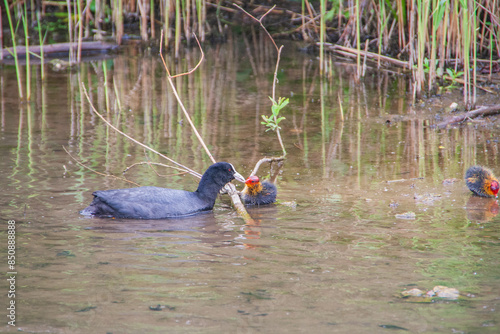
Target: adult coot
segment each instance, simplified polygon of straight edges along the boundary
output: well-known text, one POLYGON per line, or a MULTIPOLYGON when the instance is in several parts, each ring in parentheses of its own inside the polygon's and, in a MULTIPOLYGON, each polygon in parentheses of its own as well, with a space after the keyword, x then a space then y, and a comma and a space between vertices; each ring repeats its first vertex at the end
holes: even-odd
POLYGON ((260 182, 259 178, 256 176, 250 176, 245 182, 246 186, 242 193, 242 199, 245 204, 257 205, 270 204, 276 202, 277 189, 275 185, 267 181, 260 182))
POLYGON ((236 172, 232 164, 225 162, 219 162, 210 166, 203 175, 199 183, 197 190, 193 192, 149 186, 125 189, 120 189, 100 191, 95 191, 92 203, 86 208, 80 212, 83 215, 90 215, 102 217, 130 218, 139 219, 155 219, 168 218, 191 215, 204 211, 211 210, 214 206, 218 193, 226 184, 234 179, 245 183, 245 179, 240 174, 236 172))
POLYGON ((498 194, 500 187, 499 183, 497 179, 494 175, 492 171, 487 168, 480 166, 472 166, 466 171, 465 176, 465 181, 468 188, 475 194, 482 197, 498 197, 498 194))

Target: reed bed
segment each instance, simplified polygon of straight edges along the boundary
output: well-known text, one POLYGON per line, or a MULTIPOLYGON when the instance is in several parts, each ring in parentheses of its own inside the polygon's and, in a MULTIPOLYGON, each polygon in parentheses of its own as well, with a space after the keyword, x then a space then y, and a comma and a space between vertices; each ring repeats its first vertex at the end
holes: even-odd
MULTIPOLYGON (((500 0, 408 0, 367 1, 351 0, 324 0, 314 1, 300 1, 275 1, 275 6, 263 21, 274 38, 285 38, 319 43, 321 62, 328 60, 324 53, 332 52, 356 58, 358 80, 363 76, 367 61, 375 61, 377 66, 395 66, 402 67, 412 74, 413 94, 415 98, 423 97, 425 93, 433 94, 448 81, 455 82, 458 77, 463 84, 464 104, 471 109, 476 103, 476 88, 482 82, 491 82, 500 67, 498 61, 500 54, 500 0), (378 58, 369 55, 377 54, 378 58)), ((150 0, 100 0, 32 1, 4 0, 2 11, 4 21, 12 20, 10 27, 13 41, 20 35, 30 35, 28 39, 32 45, 50 42, 50 31, 63 27, 67 30, 66 39, 76 45, 69 50, 69 62, 79 62, 81 58, 81 43, 85 40, 112 40, 120 45, 127 39, 137 39, 158 44, 160 30, 164 31, 164 47, 174 49, 177 57, 182 47, 191 46, 195 33, 201 42, 212 41, 224 41, 228 30, 241 31, 243 35, 255 33, 255 23, 248 19, 234 5, 240 6, 257 18, 267 12, 272 6, 264 1, 150 0)), ((0 41, 0 45, 14 45, 8 41, 0 41)))

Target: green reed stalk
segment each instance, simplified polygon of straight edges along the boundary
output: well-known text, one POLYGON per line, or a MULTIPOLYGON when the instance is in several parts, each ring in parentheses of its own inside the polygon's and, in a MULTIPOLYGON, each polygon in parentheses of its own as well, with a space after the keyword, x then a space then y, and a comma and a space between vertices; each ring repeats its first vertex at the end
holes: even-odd
POLYGON ((77 0, 78 23, 78 41, 77 58, 77 62, 80 63, 81 61, 82 46, 83 30, 83 18, 81 4, 82 0, 77 0))
POLYGON ((15 64, 16 74, 18 85, 19 98, 23 99, 22 78, 21 80, 19 61, 18 61, 16 40, 15 31, 13 25, 9 7, 8 0, 4 0, 5 8, 9 25, 13 47, 12 46, 14 60, 15 64))
POLYGON ((472 9, 472 48, 473 66, 472 71, 473 71, 472 94, 472 99, 471 104, 472 102, 471 108, 475 107, 477 95, 476 96, 477 78, 477 37, 478 32, 477 21, 477 15, 478 7, 476 1, 469 0, 469 5, 472 9))
POLYGON ((429 68, 428 87, 429 92, 432 92, 434 89, 434 83, 436 76, 436 59, 437 45, 436 41, 437 37, 436 34, 438 29, 441 24, 443 18, 445 6, 442 4, 448 0, 443 0, 438 3, 438 0, 432 0, 432 6, 433 10, 432 19, 431 49, 430 56, 429 68))
MULTIPOLYGON (((385 1, 381 1, 380 3, 379 18, 379 33, 378 50, 378 54, 381 55, 382 53, 382 44, 386 34, 386 27, 388 22, 388 18, 386 16, 386 12, 385 1)), ((378 63, 378 67, 380 67, 380 59, 379 57, 378 63)), ((386 47, 385 42, 384 44, 384 52, 386 47)))
POLYGON ((28 21, 27 4, 25 1, 24 6, 24 12, 22 15, 22 20, 24 31, 25 38, 26 60, 26 69, 25 67, 26 73, 26 99, 28 102, 31 98, 31 78, 30 57, 29 44, 29 40, 28 21))
POLYGON ((123 16, 123 0, 115 0, 113 8, 115 21, 116 34, 115 38, 118 45, 122 44, 123 33, 124 35, 123 16))
POLYGON ((429 0, 417 0, 417 62, 416 85, 416 94, 419 98, 423 88, 425 80, 424 65, 425 49, 425 45, 427 34, 427 27, 429 15, 429 0))
POLYGON ((200 39, 201 42, 204 42, 205 38, 204 24, 205 20, 205 1, 201 0, 196 0, 197 21, 198 25, 198 35, 200 39))
POLYGON ((359 0, 356 0, 356 6, 355 4, 356 10, 356 38, 357 58, 357 78, 359 79, 361 76, 361 61, 360 32, 360 26, 361 22, 360 13, 360 5, 359 0))
POLYGON ((41 80, 43 81, 45 78, 45 72, 44 55, 43 46, 44 42, 44 38, 42 38, 41 18, 41 14, 40 11, 37 11, 37 21, 39 40, 40 49, 41 69, 41 80))
POLYGON ((183 0, 182 2, 184 10, 182 11, 184 24, 184 29, 186 41, 188 46, 190 45, 191 35, 191 5, 190 7, 191 1, 189 0, 183 0))
POLYGON ((107 115, 107 116, 109 120, 110 112, 109 91, 108 86, 107 67, 107 66, 105 61, 102 61, 103 74, 104 78, 104 83, 105 99, 107 115))
POLYGON ((439 55, 440 53, 439 69, 440 73, 444 74, 444 70, 446 55, 446 45, 448 40, 447 35, 448 37, 448 27, 450 20, 450 1, 447 0, 444 7, 444 16, 442 22, 443 22, 441 34, 440 39, 440 48, 439 55))
POLYGON ((180 4, 180 0, 175 0, 175 48, 175 57, 178 57, 179 55, 181 31, 181 22, 182 18, 181 17, 180 4))
POLYGON ((169 44, 171 37, 170 20, 170 16, 171 0, 163 0, 163 25, 164 37, 165 48, 167 48, 169 44))
MULTIPOLYGON (((399 40, 399 44, 401 49, 405 47, 406 45, 406 34, 404 28, 407 22, 406 21, 406 17, 407 9, 406 0, 398 0, 397 3, 398 10, 397 11, 397 15, 399 23, 398 26, 399 40)), ((410 20, 414 20, 412 16, 410 16, 410 20)), ((413 12, 413 9, 411 9, 411 12, 413 12)), ((414 37, 410 37, 411 40, 414 37)))
POLYGON ((150 0, 150 22, 151 38, 155 38, 155 5, 154 0, 150 0))
POLYGON ((326 28, 325 24, 326 8, 326 0, 321 0, 320 3, 320 13, 321 11, 320 20, 320 73, 323 77, 325 68, 324 59, 324 52, 325 34, 326 28))
MULTIPOLYGON (((449 40, 452 41, 448 45, 447 57, 451 58, 454 54, 457 58, 461 54, 462 46, 462 42, 461 31, 459 28, 458 23, 460 20, 460 5, 459 0, 453 0, 453 11, 452 15, 450 19, 450 29, 449 40)), ((455 71, 457 71, 458 59, 456 59, 455 66, 455 71)))
POLYGON ((143 41, 147 41, 148 39, 147 24, 147 15, 146 0, 138 0, 138 2, 140 14, 141 37, 143 41))
POLYGON ((469 9, 467 0, 459 0, 462 7, 462 32, 461 30, 463 44, 462 42, 462 50, 464 73, 464 103, 469 110, 471 106, 471 94, 470 61, 470 45, 471 39, 469 15, 469 9))
POLYGON ((490 51, 489 68, 489 74, 488 79, 490 82, 492 77, 493 61, 493 38, 491 33, 490 35, 490 45, 489 47, 490 51))
MULTIPOLYGON (((0 29, 0 61, 4 60, 3 59, 3 29, 4 28, 0 29)), ((0 6, 0 27, 3 27, 2 16, 2 9, 0 6)))
POLYGON ((72 16, 71 13, 71 4, 70 0, 66 0, 67 2, 68 23, 68 34, 70 46, 69 51, 69 61, 71 64, 74 63, 74 49, 72 44, 73 40, 72 16))

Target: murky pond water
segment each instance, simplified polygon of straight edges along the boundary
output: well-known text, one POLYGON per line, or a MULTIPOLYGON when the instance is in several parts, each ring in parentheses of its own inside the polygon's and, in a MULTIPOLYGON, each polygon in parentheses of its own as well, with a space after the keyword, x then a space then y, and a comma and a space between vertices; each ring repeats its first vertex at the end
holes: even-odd
MULTIPOLYGON (((290 97, 281 131, 288 155, 278 183, 280 204, 249 210, 256 222, 246 225, 236 214, 226 196, 219 199, 213 212, 182 219, 148 221, 84 218, 77 213, 91 201, 91 191, 134 186, 79 166, 63 148, 83 164, 101 173, 122 176, 122 171, 137 162, 165 162, 106 127, 90 109, 81 82, 90 95, 93 103, 115 126, 170 157, 202 173, 211 164, 178 107, 158 56, 129 50, 112 59, 89 61, 77 68, 56 72, 49 69, 45 83, 38 82, 40 67, 33 67, 32 103, 19 104, 13 67, 1 67, 1 122, 0 171, 3 269, 7 276, 7 221, 16 220, 15 298, 7 298, 8 280, 2 280, 3 330, 58 333, 255 333, 387 333, 407 331, 414 333, 498 333, 500 326, 500 221, 497 201, 471 197, 462 180, 466 167, 476 163, 490 166, 497 173, 500 128, 477 123, 457 129, 439 130, 429 127, 435 120, 429 110, 448 103, 447 96, 412 108, 405 77, 373 73, 359 84, 353 79, 354 69, 345 63, 333 63, 333 77, 321 79, 316 59, 287 44, 279 73, 278 96, 290 97), (401 298, 401 291, 417 288, 427 291, 438 285, 459 289, 460 299, 411 300, 401 298), (15 300, 16 329, 7 324, 9 301, 15 300), (413 213, 416 219, 399 219, 413 213)), ((266 132, 259 115, 270 113, 269 99, 274 61, 272 46, 262 42, 238 48, 232 42, 207 49, 202 67, 190 76, 175 78, 177 88, 198 129, 217 160, 230 162, 246 177, 260 157, 281 155, 275 134, 266 132)), ((195 190, 198 179, 157 166, 153 170, 144 164, 132 167, 124 176, 138 184, 195 190)), ((192 50, 178 62, 166 59, 177 74, 195 66, 200 53, 192 50)), ((264 165, 259 174, 263 177, 270 169, 264 165)))

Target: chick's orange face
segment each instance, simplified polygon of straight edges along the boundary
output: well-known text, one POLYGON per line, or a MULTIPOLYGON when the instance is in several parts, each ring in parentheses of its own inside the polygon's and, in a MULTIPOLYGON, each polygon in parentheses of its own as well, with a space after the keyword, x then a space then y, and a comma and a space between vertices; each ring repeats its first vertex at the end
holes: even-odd
POLYGON ((245 183, 248 187, 252 187, 256 185, 260 182, 259 178, 256 176, 250 176, 245 182, 245 183))
POLYGON ((495 197, 499 196, 497 195, 499 191, 500 187, 499 183, 497 182, 499 181, 494 180, 491 182, 490 189, 491 191, 495 197))

